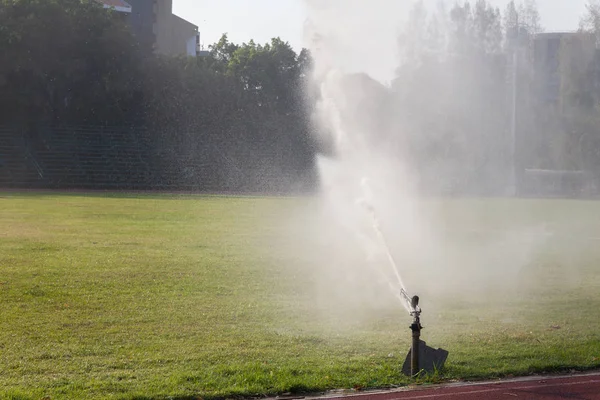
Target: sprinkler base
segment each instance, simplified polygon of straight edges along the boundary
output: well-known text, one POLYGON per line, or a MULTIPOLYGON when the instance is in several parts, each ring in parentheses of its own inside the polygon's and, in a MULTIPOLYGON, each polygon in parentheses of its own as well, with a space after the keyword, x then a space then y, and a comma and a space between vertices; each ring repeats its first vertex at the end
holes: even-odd
MULTIPOLYGON (((442 369, 445 362, 449 354, 449 352, 440 348, 436 349, 428 346, 425 341, 419 340, 419 371, 416 375, 425 372, 429 374, 433 373, 442 369)), ((413 376, 411 373, 411 356, 412 348, 408 353, 403 365, 402 370, 403 373, 408 376, 413 376)))

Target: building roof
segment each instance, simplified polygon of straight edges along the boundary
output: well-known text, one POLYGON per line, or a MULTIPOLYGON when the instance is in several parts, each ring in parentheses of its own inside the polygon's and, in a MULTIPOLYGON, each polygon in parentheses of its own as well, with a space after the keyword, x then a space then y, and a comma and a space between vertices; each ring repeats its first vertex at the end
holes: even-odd
POLYGON ((190 29, 197 31, 198 31, 198 26, 194 24, 189 21, 185 20, 185 19, 174 14, 172 14, 172 16, 178 25, 183 25, 190 29))
POLYGON ((131 13, 132 9, 131 5, 125 1, 123 0, 95 0, 97 1, 102 4, 103 4, 104 8, 109 8, 119 12, 131 13))
POLYGON ((544 32, 538 33, 534 36, 537 38, 544 39, 555 39, 562 38, 567 36, 571 36, 578 35, 578 31, 559 31, 555 32, 544 32))

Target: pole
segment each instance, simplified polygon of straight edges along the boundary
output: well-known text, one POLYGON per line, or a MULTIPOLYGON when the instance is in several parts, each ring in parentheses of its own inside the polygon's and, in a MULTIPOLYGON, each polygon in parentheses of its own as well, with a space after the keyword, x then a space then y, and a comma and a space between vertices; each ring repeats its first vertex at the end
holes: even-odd
POLYGON ((511 162, 510 169, 510 196, 516 196, 518 191, 517 164, 517 118, 518 106, 517 102, 518 98, 518 75, 519 53, 520 43, 519 20, 517 16, 515 31, 515 36, 513 44, 512 75, 512 94, 511 121, 510 144, 511 162))
POLYGON ((420 321, 420 314, 421 310, 418 306, 419 296, 413 296, 411 304, 413 310, 411 313, 413 316, 413 322, 410 327, 412 334, 411 359, 411 377, 415 377, 419 374, 420 370, 420 362, 419 358, 420 350, 420 332, 422 328, 420 321))
POLYGON ((517 184, 516 173, 516 133, 517 95, 517 68, 516 68, 518 60, 517 52, 514 50, 513 57, 512 101, 510 145, 511 162, 510 169, 511 176, 510 177, 510 196, 516 196, 516 188, 517 184))

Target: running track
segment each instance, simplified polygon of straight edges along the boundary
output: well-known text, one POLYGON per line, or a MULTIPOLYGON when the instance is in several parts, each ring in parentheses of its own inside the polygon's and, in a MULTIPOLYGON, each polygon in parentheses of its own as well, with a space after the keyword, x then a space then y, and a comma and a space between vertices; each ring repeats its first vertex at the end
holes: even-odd
POLYGON ((508 400, 514 399, 535 400, 557 400, 561 399, 582 400, 600 400, 600 373, 593 373, 573 376, 559 377, 539 377, 519 379, 508 381, 504 381, 470 384, 445 385, 420 389, 346 395, 342 396, 328 396, 321 399, 366 400, 508 400))

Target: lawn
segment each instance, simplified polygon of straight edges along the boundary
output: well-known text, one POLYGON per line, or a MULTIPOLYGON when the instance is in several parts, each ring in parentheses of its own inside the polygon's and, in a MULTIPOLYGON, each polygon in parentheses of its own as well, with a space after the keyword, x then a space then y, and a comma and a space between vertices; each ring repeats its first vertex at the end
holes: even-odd
MULTIPOLYGON (((367 302, 368 296, 340 296, 334 280, 320 282, 323 268, 315 261, 324 248, 312 248, 302 224, 315 202, 306 198, 277 198, 125 195, 39 194, 0 193, 0 399, 80 398, 151 399, 214 398, 308 392, 342 388, 375 388, 409 384, 400 370, 410 342, 409 316, 392 301, 367 302), (324 284, 337 296, 322 297, 324 284)), ((423 299, 423 339, 450 352, 445 370, 427 381, 484 378, 600 367, 600 203, 551 200, 486 200, 451 200, 432 202, 431 211, 453 233, 446 235, 444 257, 457 261, 467 254, 476 254, 463 263, 450 263, 447 269, 425 271, 417 288, 423 299), (490 250, 490 238, 514 226, 546 226, 557 233, 525 257, 521 247, 503 241, 508 258, 498 256, 504 251, 490 250), (482 259, 490 263, 484 275, 476 266, 482 259), (506 260, 521 260, 517 271, 506 260)), ((537 231, 520 239, 541 236, 537 231)), ((359 292, 356 282, 347 289, 359 292)))

